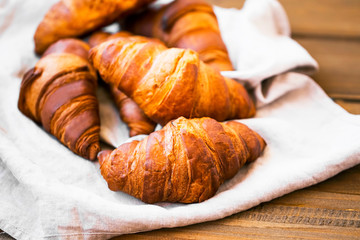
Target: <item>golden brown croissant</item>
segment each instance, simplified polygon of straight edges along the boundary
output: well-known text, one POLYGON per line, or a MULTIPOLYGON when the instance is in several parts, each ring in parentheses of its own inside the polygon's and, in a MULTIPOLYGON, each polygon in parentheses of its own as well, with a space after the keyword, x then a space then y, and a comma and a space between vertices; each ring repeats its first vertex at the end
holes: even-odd
POLYGON ((100 149, 99 137, 100 123, 96 94, 97 82, 97 74, 86 58, 90 47, 84 42, 74 39, 64 39, 55 43, 48 48, 44 55, 37 63, 34 68, 30 69, 24 76, 21 85, 18 103, 18 107, 22 113, 36 122, 41 124, 45 130, 52 134, 71 150, 75 153, 83 157, 94 161, 100 149))
MULTIPOLYGON (((149 119, 136 103, 132 99, 128 97, 122 92, 112 85, 110 83, 110 90, 116 104, 119 110, 120 116, 123 122, 126 123, 129 129, 129 133, 130 137, 141 134, 149 134, 155 130, 156 123, 149 119)), ((133 35, 128 32, 123 31, 113 34, 108 33, 106 32, 100 31, 91 35, 89 39, 89 45, 92 47, 97 45, 108 40, 114 39, 120 37, 129 37, 133 35)))
POLYGON ((181 202, 186 203, 201 202, 213 196, 224 181, 233 177, 244 164, 257 158, 262 152, 265 146, 265 141, 255 132, 245 125, 235 121, 231 121, 227 123, 220 123, 210 118, 191 119, 189 120, 182 117, 170 122, 162 129, 152 133, 142 141, 135 141, 123 144, 113 151, 108 150, 100 153, 99 158, 101 173, 112 191, 123 191, 147 203, 152 203, 164 201, 171 202, 181 202))
POLYGON ((34 36, 35 48, 36 53, 41 54, 46 50, 48 46, 60 39, 71 37, 81 36, 102 27, 110 24, 120 17, 121 17, 153 1, 154 0, 71 0, 60 0, 58 3, 54 4, 46 14, 44 18, 39 25, 34 36))
POLYGON ((156 127, 156 123, 149 119, 145 114, 133 100, 125 95, 125 94, 112 85, 111 90, 115 103, 119 110, 122 121, 128 125, 129 131, 129 136, 131 137, 142 134, 149 134, 154 131, 155 127, 156 127))
POLYGON ((152 41, 156 42, 160 44, 164 44, 161 40, 153 38, 150 38, 138 35, 134 35, 131 33, 127 31, 121 31, 111 34, 113 33, 110 33, 102 31, 99 31, 95 32, 90 36, 89 41, 88 41, 91 48, 104 42, 107 41, 119 38, 125 38, 138 40, 147 41, 152 41))
POLYGON ((88 42, 91 48, 104 42, 109 40, 118 38, 119 37, 129 37, 134 35, 129 32, 125 31, 122 31, 112 34, 108 32, 102 31, 97 31, 90 35, 88 42))
POLYGON ((148 41, 144 38, 118 38, 103 43, 91 49, 89 59, 98 70, 104 81, 112 84, 134 100, 149 118, 162 125, 173 119, 183 116, 189 118, 208 116, 219 121, 251 117, 255 114, 255 107, 250 97, 242 85, 234 80, 224 77, 217 71, 200 61, 197 53, 189 49, 167 48, 163 45, 154 41, 148 41))
POLYGON ((136 34, 158 38, 163 41, 168 47, 189 48, 199 53, 200 59, 214 68, 220 71, 229 71, 234 70, 228 55, 227 49, 222 39, 217 20, 211 5, 202 0, 180 0, 174 1, 160 8, 149 8, 140 14, 130 16, 127 20, 122 23, 122 27, 136 34))

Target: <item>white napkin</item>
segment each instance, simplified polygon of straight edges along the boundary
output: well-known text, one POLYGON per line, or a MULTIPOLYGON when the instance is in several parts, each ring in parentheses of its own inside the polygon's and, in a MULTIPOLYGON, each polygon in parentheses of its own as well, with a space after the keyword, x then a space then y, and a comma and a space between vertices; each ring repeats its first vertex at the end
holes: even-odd
MULTIPOLYGON (((254 89, 258 111, 255 119, 241 120, 263 136, 268 144, 262 157, 242 168, 234 178, 224 183, 213 198, 198 204, 146 204, 124 193, 110 191, 101 176, 97 164, 78 157, 18 111, 17 102, 22 74, 34 65, 37 60, 33 53, 32 37, 36 27, 47 10, 56 0, 0 1, 0 50, 1 54, 0 77, 0 228, 17 239, 106 239, 117 235, 167 227, 181 226, 218 219, 242 211, 290 192, 322 181, 348 168, 360 163, 360 117, 350 114, 332 102, 316 83, 306 75, 289 71, 314 70, 318 66, 305 50, 289 37, 290 32, 287 17, 278 2, 274 0, 248 0, 242 10, 215 9, 224 38, 237 71, 222 73, 245 83, 254 89)), ((105 95, 100 92, 101 110, 102 116, 108 112, 108 118, 102 118, 102 137, 114 145, 128 140, 126 128, 121 123, 105 95), (116 131, 121 135, 112 133, 116 131)))

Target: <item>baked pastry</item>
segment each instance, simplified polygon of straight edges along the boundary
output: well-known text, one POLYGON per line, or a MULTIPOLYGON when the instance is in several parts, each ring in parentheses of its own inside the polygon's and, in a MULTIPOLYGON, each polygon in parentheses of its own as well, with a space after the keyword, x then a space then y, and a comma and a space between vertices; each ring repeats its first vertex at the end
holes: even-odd
POLYGON ((35 48, 36 53, 41 54, 53 43, 62 38, 78 37, 110 24, 119 18, 124 16, 155 0, 129 0, 125 1, 121 0, 61 0, 52 6, 38 26, 34 36, 35 48))
POLYGON ((159 42, 146 40, 144 37, 140 38, 119 38, 105 42, 91 49, 89 57, 94 66, 99 72, 103 80, 115 86, 135 101, 148 117, 162 125, 181 116, 188 118, 202 117, 207 116, 220 121, 252 117, 255 113, 255 108, 252 100, 242 85, 234 80, 224 77, 217 71, 199 60, 198 54, 190 49, 168 48, 159 42))
MULTIPOLYGON (((155 130, 156 123, 149 119, 136 103, 132 99, 128 97, 122 92, 112 85, 110 84, 109 88, 117 107, 119 111, 120 116, 123 122, 128 125, 129 131, 129 136, 132 137, 141 134, 149 134, 155 130)), ((93 33, 89 39, 89 43, 91 47, 98 45, 103 42, 120 37, 129 37, 133 36, 131 33, 123 31, 113 34, 101 31, 93 33)))
POLYGON ((122 92, 115 87, 110 85, 110 90, 116 105, 119 110, 119 113, 122 120, 128 127, 129 131, 129 136, 131 137, 142 134, 149 134, 154 131, 155 127, 156 127, 156 123, 146 116, 144 112, 140 108, 132 99, 128 97, 122 92))
POLYGON ((88 41, 91 48, 95 47, 95 46, 107 41, 119 38, 125 38, 138 40, 147 41, 153 41, 160 44, 164 44, 161 40, 154 38, 150 38, 139 35, 135 35, 127 31, 120 31, 115 33, 111 33, 103 31, 95 31, 90 37, 88 41))
POLYGON ((95 70, 86 58, 90 47, 85 42, 75 39, 64 39, 55 43, 49 47, 42 58, 36 63, 35 67, 26 72, 23 78, 21 85, 18 103, 18 108, 22 113, 36 122, 42 125, 44 129, 53 135, 62 143, 75 153, 83 157, 91 160, 95 160, 98 152, 100 151, 99 135, 100 129, 100 120, 96 95, 97 83, 97 74, 95 70))
POLYGON ((214 68, 220 71, 231 71, 233 68, 225 45, 222 39, 217 20, 214 12, 212 6, 203 0, 178 0, 165 5, 159 8, 149 7, 145 11, 138 14, 129 16, 121 24, 123 28, 136 34, 161 39, 168 47, 189 48, 199 53, 200 59, 214 68))
POLYGON ((191 119, 189 120, 182 117, 170 122, 162 129, 152 133, 141 141, 134 141, 123 144, 113 151, 109 150, 100 152, 99 159, 101 174, 107 182, 110 189, 114 191, 123 191, 147 203, 165 202, 177 202, 188 203, 201 202, 213 196, 224 181, 233 177, 246 162, 253 161, 260 156, 266 144, 262 137, 245 125, 235 121, 230 121, 226 123, 220 123, 210 118, 191 119))
POLYGON ((118 38, 119 37, 129 37, 134 35, 129 32, 125 31, 121 31, 113 34, 108 32, 102 31, 97 31, 93 33, 90 35, 88 42, 91 48, 104 42, 109 40, 118 38))

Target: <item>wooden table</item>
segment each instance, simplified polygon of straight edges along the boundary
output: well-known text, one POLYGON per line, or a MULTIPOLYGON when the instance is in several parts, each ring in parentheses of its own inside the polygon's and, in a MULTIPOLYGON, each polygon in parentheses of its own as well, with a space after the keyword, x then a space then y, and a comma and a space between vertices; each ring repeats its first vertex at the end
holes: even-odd
MULTIPOLYGON (((115 239, 208 239, 286 239, 293 238, 300 239, 360 239, 360 164, 324 182, 305 189, 299 190, 251 209, 220 220, 178 228, 158 230, 130 235, 120 236, 115 239)), ((360 0, 301 0, 280 0, 289 17, 293 33, 293 38, 306 48, 318 62, 320 66, 320 71, 312 76, 334 101, 353 114, 360 114, 360 0)), ((220 6, 241 8, 244 0, 208 0, 212 3, 220 6)), ((0 240, 13 239, 3 232, 0 235, 0 240)))

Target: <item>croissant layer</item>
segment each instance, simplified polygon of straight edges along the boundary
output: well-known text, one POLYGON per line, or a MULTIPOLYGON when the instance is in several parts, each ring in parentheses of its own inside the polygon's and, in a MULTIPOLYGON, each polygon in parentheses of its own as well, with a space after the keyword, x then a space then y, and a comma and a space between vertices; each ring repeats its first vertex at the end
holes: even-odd
MULTIPOLYGON (((141 134, 149 134, 155 130, 156 124, 150 118, 146 116, 142 109, 130 98, 125 94, 119 90, 114 85, 110 84, 109 89, 112 95, 116 105, 119 111, 121 119, 128 126, 129 130, 129 137, 135 136, 141 134)), ((91 35, 89 39, 89 43, 92 47, 100 44, 106 41, 122 37, 134 37, 131 33, 125 31, 121 31, 115 34, 111 34, 106 32, 98 31, 91 35)))
POLYGON ((65 38, 81 36, 99 28, 103 27, 110 24, 120 17, 125 15, 153 1, 154 0, 128 0, 124 1, 120 0, 61 0, 50 8, 37 28, 34 37, 36 53, 41 54, 53 43, 60 39, 65 38))
POLYGON ((246 126, 238 122, 220 123, 210 118, 188 119, 181 117, 170 122, 160 130, 152 133, 142 141, 135 141, 123 144, 113 151, 104 151, 100 153, 99 158, 101 173, 112 191, 123 191, 147 203, 152 203, 164 201, 190 203, 203 201, 213 196, 224 181, 233 177, 246 162, 258 158, 265 146, 265 142, 261 137, 246 126))
POLYGON ((214 68, 220 71, 231 71, 233 68, 225 45, 222 39, 217 19, 213 10, 212 6, 205 1, 201 0, 182 0, 180 1, 174 1, 159 8, 151 7, 144 11, 138 14, 130 16, 124 21, 122 21, 122 27, 136 34, 158 38, 163 41, 168 47, 187 48, 191 49, 199 53, 200 59, 214 68))
POLYGON ((255 114, 255 107, 247 92, 242 85, 234 80, 224 77, 217 71, 200 61, 197 53, 189 49, 167 48, 162 44, 155 41, 150 41, 143 38, 118 38, 99 45, 91 49, 89 58, 104 80, 116 87, 134 100, 149 118, 162 125, 173 119, 183 116, 188 118, 201 117, 211 117, 219 121, 251 117, 255 114))
POLYGON ((100 123, 98 108, 98 104, 96 96, 97 80, 96 72, 86 59, 81 56, 87 52, 89 48, 86 43, 73 39, 65 39, 56 43, 49 48, 46 53, 37 63, 34 68, 30 69, 24 76, 20 89, 20 93, 18 102, 18 106, 21 112, 36 122, 42 125, 44 129, 53 135, 61 142, 76 154, 88 159, 94 160, 100 149, 99 139, 100 123))

